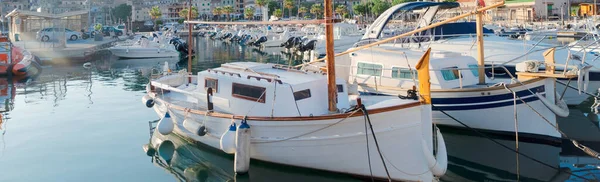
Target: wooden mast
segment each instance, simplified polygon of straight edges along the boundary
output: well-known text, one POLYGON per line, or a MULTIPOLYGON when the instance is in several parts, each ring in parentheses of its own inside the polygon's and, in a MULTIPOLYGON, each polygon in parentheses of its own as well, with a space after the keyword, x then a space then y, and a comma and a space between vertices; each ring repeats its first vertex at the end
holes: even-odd
POLYGON ((478 76, 479 80, 478 84, 483 85, 485 84, 485 77, 486 77, 484 65, 484 58, 483 37, 483 11, 478 11, 476 14, 476 31, 477 37, 478 65, 478 76))
MULTIPOLYGON (((192 25, 189 21, 191 21, 192 17, 192 1, 190 0, 187 2, 189 3, 188 7, 188 43, 187 41, 188 47, 188 73, 191 73, 192 71, 192 25)), ((191 77, 189 77, 189 82, 191 82, 191 77)))
POLYGON ((324 17, 326 21, 325 25, 326 49, 327 74, 328 88, 328 107, 330 112, 334 112, 337 111, 336 101, 337 99, 337 91, 335 71, 335 61, 333 33, 333 9, 332 0, 324 0, 324 17))

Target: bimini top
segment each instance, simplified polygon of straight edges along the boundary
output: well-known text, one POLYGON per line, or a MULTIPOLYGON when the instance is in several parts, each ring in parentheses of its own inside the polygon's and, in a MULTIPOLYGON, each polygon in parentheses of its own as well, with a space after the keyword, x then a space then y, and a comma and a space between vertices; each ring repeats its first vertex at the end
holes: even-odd
POLYGON ((409 2, 405 3, 401 3, 390 8, 381 14, 373 23, 365 33, 362 39, 378 39, 383 29, 389 20, 397 13, 403 11, 410 11, 422 9, 427 8, 434 7, 434 11, 441 9, 448 9, 455 8, 460 6, 460 4, 455 2, 409 2))

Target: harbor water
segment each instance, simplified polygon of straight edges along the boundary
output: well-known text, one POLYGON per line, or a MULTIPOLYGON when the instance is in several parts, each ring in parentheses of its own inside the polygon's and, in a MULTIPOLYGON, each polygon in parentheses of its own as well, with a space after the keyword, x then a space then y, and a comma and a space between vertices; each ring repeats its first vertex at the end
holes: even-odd
MULTIPOLYGON (((0 110, 3 118, 0 127, 0 181, 225 181, 371 181, 369 177, 360 177, 282 165, 253 160, 248 175, 236 175, 233 171, 233 156, 175 135, 162 136, 157 133, 152 136, 153 121, 158 119, 156 113, 140 102, 151 73, 167 61, 174 68, 187 68, 187 60, 167 59, 141 59, 119 60, 106 51, 100 51, 90 62, 92 66, 85 68, 79 63, 66 66, 46 66, 39 77, 24 80, 0 79, 0 110), (173 142, 171 154, 168 159, 154 151, 144 151, 143 146, 157 140, 173 142)), ((440 127, 448 150, 448 170, 441 181, 578 181, 598 180, 600 174, 600 161, 576 149, 569 140, 563 140, 562 145, 552 145, 531 141, 520 141, 510 138, 482 134, 472 130, 440 127)), ((277 49, 263 50, 199 38, 195 45, 197 53, 192 62, 192 70, 195 72, 217 67, 224 63, 238 61, 248 61, 296 65, 302 62, 295 56, 286 54, 277 49)), ((570 117, 559 119, 559 127, 570 136, 596 151, 600 151, 600 133, 599 118, 590 108, 594 100, 590 99, 581 105, 570 109, 570 117)))

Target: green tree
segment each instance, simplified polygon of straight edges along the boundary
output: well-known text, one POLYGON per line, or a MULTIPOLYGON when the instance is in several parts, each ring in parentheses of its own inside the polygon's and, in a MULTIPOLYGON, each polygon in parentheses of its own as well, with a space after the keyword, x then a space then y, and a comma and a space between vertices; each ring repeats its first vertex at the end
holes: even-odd
POLYGON ((319 4, 314 4, 311 6, 310 13, 313 14, 315 17, 315 19, 319 18, 323 16, 323 7, 319 4))
MULTIPOLYGON (((180 10, 179 15, 181 17, 187 20, 188 18, 188 8, 183 8, 185 9, 180 10)), ((192 15, 190 19, 196 19, 194 18, 198 17, 198 10, 196 6, 192 6, 192 15)))
POLYGON ((126 21, 130 16, 131 18, 132 10, 132 6, 125 4, 120 4, 120 5, 112 9, 112 13, 114 17, 118 20, 122 20, 126 21))
POLYGON ((274 12, 276 9, 280 9, 281 8, 277 2, 273 1, 269 1, 268 3, 268 7, 269 11, 268 9, 269 14, 274 14, 274 12))
POLYGON ((298 13, 305 17, 307 12, 308 12, 308 8, 304 7, 306 6, 302 6, 298 9, 298 13))
POLYGON ((266 5, 270 2, 267 0, 255 0, 255 5, 257 5, 261 11, 261 12, 265 13, 262 11, 265 9, 263 9, 265 5, 266 5))
POLYGON ((217 16, 218 20, 220 19, 220 15, 222 14, 222 8, 220 7, 215 7, 212 11, 213 15, 217 16))
POLYGON ((342 17, 346 17, 348 13, 347 7, 344 5, 339 5, 335 8, 335 12, 342 17))
POLYGON ((275 16, 279 18, 283 17, 283 14, 282 9, 276 9, 273 14, 275 16))
POLYGON ((352 7, 354 14, 361 15, 366 15, 367 11, 366 5, 362 3, 358 3, 360 4, 357 4, 352 7))
POLYGON ((456 0, 445 0, 442 2, 456 2, 456 0))
POLYGON ((284 0, 283 5, 284 3, 284 8, 287 8, 288 10, 288 17, 291 18, 292 9, 294 8, 294 0, 284 0))
POLYGON ((399 4, 409 2, 413 2, 417 0, 393 0, 391 5, 393 6, 399 4))
POLYGON ((247 7, 246 9, 245 7, 244 13, 244 17, 247 19, 253 19, 255 11, 256 10, 252 7, 247 7))
MULTIPOLYGON (((155 6, 150 9, 149 14, 154 21, 155 21, 154 28, 156 30, 158 29, 158 25, 159 19, 162 15, 162 13, 159 7, 157 6, 155 6)), ((162 21, 161 22, 162 24, 162 21)))
POLYGON ((227 17, 230 21, 231 20, 231 16, 230 15, 233 11, 233 7, 229 5, 222 8, 222 13, 227 15, 227 17))
POLYGON ((371 11, 377 16, 378 16, 386 10, 390 8, 391 4, 387 1, 377 0, 373 0, 373 6, 371 7, 371 11))

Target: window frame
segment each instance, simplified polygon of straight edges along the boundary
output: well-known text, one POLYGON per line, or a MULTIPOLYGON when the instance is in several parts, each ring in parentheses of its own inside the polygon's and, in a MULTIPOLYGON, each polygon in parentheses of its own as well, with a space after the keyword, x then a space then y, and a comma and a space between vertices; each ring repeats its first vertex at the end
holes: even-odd
MULTIPOLYGON (((407 79, 411 80, 413 79, 411 76, 410 78, 398 77, 394 77, 394 69, 398 69, 398 72, 401 72, 403 70, 414 73, 414 77, 415 75, 414 79, 418 79, 418 73, 416 69, 408 68, 397 66, 392 66, 391 69, 391 73, 390 78, 397 79, 407 79)), ((412 74, 410 75, 412 76, 412 74)))
POLYGON ((218 89, 219 91, 218 87, 219 83, 218 85, 218 79, 211 78, 205 77, 204 82, 204 88, 206 89, 210 87, 208 87, 208 83, 209 79, 211 81, 215 81, 215 87, 217 88, 213 88, 213 93, 218 93, 218 89))
POLYGON ((306 99, 313 97, 312 96, 310 89, 306 89, 302 90, 293 92, 293 94, 295 101, 298 101, 306 99), (303 95, 300 95, 301 93, 303 95), (297 95, 298 93, 299 95, 297 95))
POLYGON ((379 63, 372 63, 368 62, 358 61, 356 65, 356 74, 358 75, 373 76, 377 76, 381 77, 383 73, 384 67, 384 65, 379 63), (365 74, 359 73, 359 64, 365 64, 376 65, 381 66, 380 70, 378 71, 380 72, 379 75, 375 75, 365 74))
POLYGON ((443 80, 445 81, 449 81, 458 80, 462 78, 461 71, 460 73, 457 66, 453 66, 451 67, 446 67, 441 69, 440 72, 443 80), (446 79, 444 76, 443 70, 444 71, 448 71, 452 72, 455 77, 454 79, 446 79))
POLYGON ((231 93, 232 97, 257 102, 261 103, 265 103, 266 101, 266 88, 257 86, 249 85, 238 83, 233 82, 232 84, 232 88, 231 93), (237 85, 237 87, 242 87, 258 89, 262 89, 264 91, 261 94, 260 98, 254 98, 254 97, 237 94, 234 93, 234 89, 237 85))

